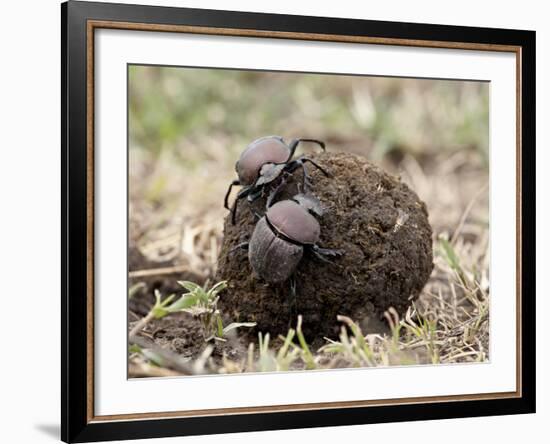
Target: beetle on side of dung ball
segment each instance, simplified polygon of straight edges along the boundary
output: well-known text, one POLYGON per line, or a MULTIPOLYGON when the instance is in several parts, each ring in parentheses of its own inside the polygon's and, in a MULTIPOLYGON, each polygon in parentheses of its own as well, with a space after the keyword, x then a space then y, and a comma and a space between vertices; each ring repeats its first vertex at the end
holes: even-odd
POLYGON ((232 213, 232 224, 235 224, 238 201, 246 197, 250 204, 265 194, 266 189, 274 185, 280 178, 292 173, 302 167, 304 190, 309 186, 309 180, 305 164, 310 163, 322 172, 325 176, 330 177, 329 173, 311 159, 303 155, 295 159, 293 158, 298 145, 302 142, 310 142, 318 145, 325 151, 325 143, 316 139, 302 138, 293 139, 288 145, 281 136, 267 136, 258 139, 249 144, 241 154, 235 166, 238 178, 232 181, 226 193, 223 206, 232 213), (243 187, 237 195, 232 210, 229 206, 228 200, 233 186, 242 185, 243 187))
POLYGON ((296 297, 296 282, 293 275, 306 252, 324 262, 333 264, 327 257, 336 257, 344 254, 344 250, 324 248, 318 245, 321 232, 321 228, 317 218, 323 216, 324 210, 320 201, 311 194, 297 194, 293 198, 279 201, 273 204, 275 197, 285 184, 284 180, 276 189, 272 191, 267 201, 267 212, 262 216, 258 215, 259 219, 255 226, 250 240, 236 246, 233 250, 241 248, 248 249, 248 259, 255 275, 269 284, 279 284, 289 280, 292 297, 296 297))

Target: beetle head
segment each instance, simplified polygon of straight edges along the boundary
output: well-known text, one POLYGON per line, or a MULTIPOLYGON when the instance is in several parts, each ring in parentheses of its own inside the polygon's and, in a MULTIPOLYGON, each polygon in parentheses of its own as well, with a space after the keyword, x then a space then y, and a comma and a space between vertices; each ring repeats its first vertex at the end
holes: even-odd
POLYGON ((302 193, 295 195, 292 199, 304 208, 309 212, 314 215, 321 216, 324 214, 325 209, 318 198, 312 194, 305 194, 302 193))
POLYGON ((284 168, 285 168, 286 164, 282 163, 271 163, 271 162, 263 165, 260 169, 257 181, 256 180, 256 185, 260 185, 269 183, 273 181, 278 177, 279 177, 284 168))

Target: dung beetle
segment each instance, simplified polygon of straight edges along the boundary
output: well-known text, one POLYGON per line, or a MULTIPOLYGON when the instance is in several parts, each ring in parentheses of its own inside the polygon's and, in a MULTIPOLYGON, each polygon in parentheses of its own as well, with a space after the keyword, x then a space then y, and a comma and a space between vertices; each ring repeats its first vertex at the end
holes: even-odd
POLYGON ((304 156, 293 159, 296 149, 300 142, 309 142, 316 143, 325 151, 325 142, 313 139, 302 138, 294 139, 287 145, 281 136, 266 136, 253 141, 241 154, 235 166, 238 178, 232 181, 225 195, 224 204, 226 209, 232 211, 232 223, 235 225, 237 204, 240 199, 246 197, 250 203, 262 196, 266 187, 272 184, 282 175, 289 174, 301 167, 303 172, 303 185, 305 191, 309 184, 305 163, 309 162, 328 177, 330 174, 312 160, 304 156), (237 195, 232 210, 229 206, 228 200, 232 187, 238 185, 244 186, 237 195))
MULTIPOLYGON (((271 205, 276 191, 269 196, 267 212, 257 222, 249 242, 241 244, 236 247, 248 248, 248 258, 254 273, 270 284, 281 283, 290 279, 305 252, 309 251, 323 261, 330 262, 325 256, 337 256, 344 254, 342 250, 322 248, 317 244, 320 237, 320 225, 315 216, 322 216, 323 209, 318 199, 310 194, 299 194, 288 200, 283 200, 271 205)), ((295 292, 295 283, 291 282, 292 291, 295 292)))

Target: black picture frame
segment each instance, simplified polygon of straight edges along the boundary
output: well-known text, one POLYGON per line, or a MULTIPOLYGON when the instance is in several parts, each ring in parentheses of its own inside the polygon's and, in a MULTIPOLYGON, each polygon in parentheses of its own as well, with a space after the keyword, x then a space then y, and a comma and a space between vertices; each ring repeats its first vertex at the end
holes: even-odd
POLYGON ((62 385, 61 437, 64 442, 82 442, 298 428, 528 413, 535 411, 535 31, 529 31, 316 17, 70 1, 61 5, 62 139, 62 276, 62 385), (90 75, 88 42, 90 21, 99 21, 260 31, 270 33, 300 33, 320 36, 363 37, 378 39, 438 42, 438 46, 453 48, 455 44, 504 45, 516 47, 521 59, 518 73, 521 79, 520 96, 519 176, 521 180, 517 197, 521 209, 520 256, 518 266, 522 273, 518 289, 522 296, 520 311, 520 375, 521 391, 520 396, 470 400, 362 406, 183 417, 114 420, 97 420, 89 413, 94 404, 90 397, 90 375, 93 371, 89 358, 93 327, 93 315, 87 295, 94 289, 90 273, 90 238, 93 234, 93 220, 91 211, 93 179, 90 175, 91 162, 87 148, 90 144, 88 94, 87 83, 90 75))

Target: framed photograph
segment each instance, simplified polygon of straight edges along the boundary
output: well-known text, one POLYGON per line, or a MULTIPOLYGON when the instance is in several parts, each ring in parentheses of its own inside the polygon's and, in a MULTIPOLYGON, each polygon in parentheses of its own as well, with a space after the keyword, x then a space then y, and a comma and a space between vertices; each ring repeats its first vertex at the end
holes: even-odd
POLYGON ((528 31, 69 1, 62 6, 62 440, 80 442, 526 413, 535 412, 535 32, 528 31))

